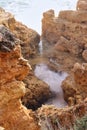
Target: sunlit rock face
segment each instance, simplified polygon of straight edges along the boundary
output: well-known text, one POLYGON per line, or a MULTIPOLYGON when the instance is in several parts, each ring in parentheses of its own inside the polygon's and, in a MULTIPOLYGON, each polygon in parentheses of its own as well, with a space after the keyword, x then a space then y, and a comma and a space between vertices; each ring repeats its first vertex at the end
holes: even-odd
POLYGON ((40 40, 40 37, 38 33, 32 29, 31 29, 19 22, 15 20, 14 16, 10 13, 8 12, 4 12, 6 11, 1 8, 0 9, 0 24, 2 24, 7 27, 15 34, 17 38, 21 40, 22 52, 24 57, 27 58, 34 56, 35 56, 38 51, 38 44, 40 40))
POLYGON ((74 66, 73 70, 73 74, 70 75, 63 81, 62 86, 64 93, 65 101, 66 99, 70 106, 71 105, 78 104, 80 102, 86 98, 87 98, 87 77, 86 79, 87 75, 87 63, 83 63, 83 64, 76 63, 74 66))
MULTIPOLYGON (((4 46, 4 42, 2 46, 1 44, 1 49, 6 52, 7 50, 9 53, 11 47, 12 49, 14 46, 14 42, 17 37, 18 38, 17 42, 21 45, 21 51, 24 57, 25 58, 29 60, 29 58, 33 58, 32 57, 37 55, 39 46, 38 47, 39 40, 40 42, 40 37, 38 33, 35 31, 31 29, 19 22, 17 22, 11 13, 7 12, 1 8, 0 9, 0 24, 1 24, 5 26, 10 29, 11 32, 10 33, 12 36, 9 36, 10 38, 8 39, 8 36, 9 32, 9 30, 7 34, 5 31, 6 35, 4 36, 9 40, 7 41, 7 45, 4 46), (10 48, 9 45, 9 41, 10 39, 12 45, 10 48), (14 34, 16 38, 14 38, 13 40, 13 36, 14 34)), ((50 97, 51 93, 49 89, 49 86, 35 77, 33 73, 33 69, 31 72, 33 74, 29 74, 26 78, 26 81, 23 82, 26 82, 27 87, 25 96, 22 98, 23 102, 23 104, 27 106, 29 108, 36 109, 39 105, 40 107, 42 103, 50 97), (34 91, 35 90, 37 91, 34 91)), ((25 73, 26 69, 24 70, 23 70, 22 66, 21 68, 18 68, 21 69, 22 69, 23 73, 25 73)), ((9 75, 8 78, 13 75, 10 72, 10 76, 8 72, 6 73, 9 75)), ((20 46, 18 50, 17 48, 17 50, 20 55, 19 50, 20 52, 20 46)), ((22 60, 20 57, 20 62, 22 62, 22 60)), ((14 69, 14 76, 16 71, 14 69)), ((20 75, 21 78, 24 75, 20 75)), ((19 72, 19 70, 18 69, 18 74, 19 72)), ((1 39, 3 38, 1 37, 0 37, 1 39)), ((11 62, 13 62, 12 59, 11 62)), ((27 62, 25 61, 24 61, 25 63, 27 62)), ((2 33, 2 30, 1 31, 2 33)), ((6 43, 6 40, 5 41, 6 43)), ((15 67, 15 64, 14 65, 15 67)))
MULTIPOLYGON (((44 13, 43 12, 42 27, 42 39, 44 39, 49 42, 49 45, 53 44, 52 45, 56 51, 67 52, 72 55, 82 57, 86 62, 87 60, 86 56, 87 56, 86 50, 87 40, 87 9, 87 1, 85 0, 79 0, 77 4, 77 9, 76 11, 68 10, 64 11, 60 11, 60 12, 58 16, 59 17, 55 17, 54 12, 53 10, 50 10, 44 13)), ((44 40, 43 41, 43 45, 45 45, 44 40)))
POLYGON ((34 113, 33 115, 32 111, 26 109, 21 103, 21 98, 25 93, 25 85, 22 81, 29 72, 30 68, 30 67, 26 60, 25 61, 21 55, 21 49, 19 44, 19 40, 5 27, 2 24, 0 27, 0 125, 6 129, 7 130, 39 130, 39 125, 38 127, 37 123, 34 118, 34 113), (33 116, 30 116, 30 112, 31 114, 33 116))
POLYGON ((74 78, 77 90, 78 92, 79 90, 80 96, 81 94, 83 98, 86 98, 87 96, 87 63, 84 63, 81 65, 77 63, 76 65, 75 63, 74 70, 74 78))
POLYGON ((83 11, 87 11, 87 1, 85 0, 78 0, 77 5, 77 10, 83 11))

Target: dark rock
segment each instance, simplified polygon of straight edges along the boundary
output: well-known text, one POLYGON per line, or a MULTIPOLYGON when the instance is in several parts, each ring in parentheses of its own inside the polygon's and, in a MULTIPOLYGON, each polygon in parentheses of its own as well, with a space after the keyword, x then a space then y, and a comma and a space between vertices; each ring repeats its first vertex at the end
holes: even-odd
POLYGON ((5 52, 10 52, 12 49, 13 51, 13 49, 15 46, 17 40, 14 36, 9 30, 9 28, 8 30, 5 26, 1 25, 0 26, 0 51, 5 52))

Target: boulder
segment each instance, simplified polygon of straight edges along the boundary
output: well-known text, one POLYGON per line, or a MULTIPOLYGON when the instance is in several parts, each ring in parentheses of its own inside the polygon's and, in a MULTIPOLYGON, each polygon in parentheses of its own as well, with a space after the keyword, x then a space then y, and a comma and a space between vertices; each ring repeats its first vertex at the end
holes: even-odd
POLYGON ((86 80, 87 74, 87 63, 81 63, 83 64, 76 63, 74 66, 73 71, 73 73, 72 73, 62 82, 62 86, 61 86, 63 89, 64 93, 64 97, 67 102, 72 105, 74 104, 78 104, 78 102, 80 102, 87 97, 87 78, 86 80))
POLYGON ((41 107, 41 105, 45 103, 50 97, 51 99, 52 93, 49 86, 44 82, 39 79, 34 75, 32 71, 31 71, 28 76, 24 79, 24 83, 26 84, 26 92, 24 96, 23 98, 22 96, 22 102, 28 109, 32 109, 35 110, 39 108, 37 107, 41 107))

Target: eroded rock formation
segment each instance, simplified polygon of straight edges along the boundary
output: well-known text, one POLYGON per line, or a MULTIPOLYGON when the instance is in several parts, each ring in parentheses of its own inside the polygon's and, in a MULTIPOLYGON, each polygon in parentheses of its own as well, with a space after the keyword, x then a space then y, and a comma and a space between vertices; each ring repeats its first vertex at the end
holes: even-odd
MULTIPOLYGON (((42 82, 35 77, 34 76, 28 63, 21 55, 21 51, 20 44, 25 50, 28 45, 32 47, 29 46, 29 51, 23 51, 24 56, 27 58, 34 52, 30 53, 31 48, 36 46, 38 45, 36 43, 35 46, 30 44, 36 41, 34 40, 38 41, 39 37, 35 31, 35 35, 31 34, 34 33, 28 29, 20 23, 15 21, 14 17, 10 13, 6 13, 2 8, 0 11, 1 22, 0 23, 6 26, 0 25, 0 129, 11 130, 58 130, 65 129, 69 130, 73 129, 75 121, 79 118, 81 118, 85 115, 87 119, 87 82, 86 76, 87 77, 87 63, 82 64, 82 65, 78 63, 74 65, 73 73, 66 78, 63 82, 62 86, 64 93, 65 99, 70 103, 68 104, 73 106, 60 109, 56 108, 53 106, 43 106, 36 111, 29 110, 23 106, 20 99, 22 98, 23 103, 30 108, 34 108, 39 106, 40 101, 42 101, 46 98, 50 96, 50 92, 48 86, 43 82, 42 82), (26 84, 26 91, 25 89, 25 85, 22 80, 24 80, 26 84), (7 26, 13 33, 12 33, 6 28, 7 26), (25 97, 23 97, 25 92, 26 92, 25 97)), ((86 62, 87 57, 86 56, 87 52, 86 47, 87 49, 86 40, 86 23, 83 22, 84 18, 83 16, 84 12, 78 12, 80 9, 81 11, 86 10, 85 4, 80 4, 81 0, 79 0, 77 7, 77 12, 71 11, 60 12, 59 18, 54 18, 54 12, 51 10, 44 14, 44 18, 43 20, 44 24, 43 33, 43 37, 50 42, 50 45, 55 44, 54 50, 51 50, 51 55, 54 59, 54 61, 58 53, 55 53, 55 58, 52 53, 56 50, 59 51, 60 56, 59 57, 61 65, 64 58, 64 61, 69 65, 68 67, 72 66, 77 61, 74 55, 74 61, 72 65, 71 61, 70 54, 82 56, 86 62), (84 33, 84 38, 80 35, 84 33), (77 16, 82 18, 80 21, 77 16), (61 56, 63 51, 65 55, 61 56), (67 17, 70 13, 70 18, 67 17), (67 56, 66 52, 69 52, 67 56), (72 23, 74 26, 73 28, 72 23), (78 23, 75 22, 78 21, 78 23)), ((61 66, 55 62, 59 67, 61 66)))
POLYGON ((0 28, 0 126, 4 127, 7 130, 39 130, 39 127, 36 120, 35 121, 35 117, 32 111, 31 110, 27 110, 21 103, 21 97, 24 95, 25 91, 25 85, 22 81, 29 72, 30 68, 30 67, 27 61, 23 59, 23 58, 21 55, 21 50, 19 40, 16 38, 14 36, 8 29, 1 25, 0 28))
POLYGON ((43 13, 42 26, 42 35, 43 45, 45 48, 45 50, 49 46, 51 46, 52 50, 53 49, 52 53, 54 54, 49 53, 50 57, 56 59, 57 65, 59 61, 60 65, 62 60, 62 64, 64 64, 70 68, 71 69, 75 62, 73 62, 75 57, 76 59, 77 57, 76 61, 80 63, 84 61, 85 62, 87 62, 87 15, 87 1, 85 0, 79 0, 77 4, 77 10, 73 11, 72 10, 60 11, 58 17, 55 17, 54 11, 52 10, 46 11, 48 12, 43 13), (71 65, 69 66, 66 62, 66 60, 69 60, 72 59, 71 61, 71 65), (63 57, 61 58, 61 55, 65 56, 65 58, 63 57), (71 55, 71 59, 70 57, 71 55), (61 61, 60 60, 61 59, 61 61))
POLYGON ((21 43, 20 43, 22 47, 22 52, 24 57, 27 58, 34 56, 35 56, 35 55, 38 51, 38 44, 40 40, 40 37, 38 33, 32 29, 31 29, 19 22, 15 20, 14 16, 10 13, 8 12, 4 12, 6 11, 1 8, 0 9, 0 24, 2 24, 8 28, 15 34, 17 38, 21 40, 21 43))
POLYGON ((51 99, 52 93, 50 90, 50 87, 44 82, 40 80, 35 76, 34 77, 34 73, 31 71, 28 76, 24 79, 24 81, 26 85, 26 92, 22 99, 23 104, 28 108, 31 109, 36 110, 39 106, 40 108, 42 104, 46 102, 50 97, 51 99))
MULTIPOLYGON (((67 107, 63 109, 58 109, 53 106, 45 106, 41 107, 38 111, 39 114, 38 114, 40 125, 41 123, 41 129, 44 130, 63 130, 61 129, 68 130, 75 130, 75 126, 76 120, 80 121, 78 120, 81 119, 84 115, 85 117, 85 121, 83 120, 81 121, 85 124, 87 120, 87 98, 86 100, 75 106, 69 107, 67 107)), ((87 125, 84 125, 84 126, 81 124, 79 124, 80 122, 77 125, 77 129, 80 130, 78 129, 82 128, 86 129, 87 127, 87 125), (82 125, 82 127, 80 126, 79 128, 79 125, 82 125)))
POLYGON ((65 100, 68 101, 69 104, 72 105, 77 104, 83 100, 87 97, 87 63, 83 63, 81 66, 79 63, 76 63, 74 66, 73 70, 73 74, 70 75, 63 81, 62 86, 64 93, 65 100))
MULTIPOLYGON (((12 31, 12 33, 16 36, 15 37, 19 39, 19 43, 21 46, 23 57, 27 58, 28 61, 30 57, 31 59, 32 57, 33 56, 37 56, 38 51, 39 47, 38 49, 38 44, 40 40, 40 38, 39 34, 35 31, 31 29, 19 22, 15 20, 15 19, 11 13, 7 12, 1 8, 0 9, 0 24, 4 25, 5 26, 11 30, 10 35, 12 31)), ((51 93, 49 89, 49 86, 40 80, 35 77, 33 73, 33 70, 31 70, 31 73, 33 74, 29 74, 26 78, 26 81, 23 82, 26 82, 26 93, 24 97, 23 99, 22 97, 23 102, 27 107, 35 109, 39 106, 47 99, 50 97, 51 93), (32 103, 32 108, 31 106, 32 103), (39 100, 38 98, 39 96, 39 100), (35 90, 37 91, 34 91, 35 90), (32 100, 29 100, 30 99, 32 100)), ((6 50, 10 51, 9 44, 8 42, 7 44, 7 48, 5 45, 4 47, 4 42, 2 46, 1 44, 1 48, 6 51, 6 50)), ((14 46, 13 36, 8 40, 12 41, 12 45, 14 46)), ((8 39, 8 36, 9 32, 7 32, 5 37, 8 39)), ((1 31, 2 33, 2 30, 1 31)))

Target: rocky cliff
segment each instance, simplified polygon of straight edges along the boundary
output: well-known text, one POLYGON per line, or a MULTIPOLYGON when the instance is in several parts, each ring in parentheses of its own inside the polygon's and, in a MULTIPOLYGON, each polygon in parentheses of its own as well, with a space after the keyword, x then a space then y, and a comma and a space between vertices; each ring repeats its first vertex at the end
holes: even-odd
POLYGON ((21 97, 24 95, 25 91, 25 85, 22 81, 29 72, 30 71, 30 67, 27 61, 23 59, 23 58, 21 55, 21 50, 19 40, 5 27, 1 25, 0 26, 0 125, 6 129, 7 130, 39 130, 39 127, 36 121, 35 120, 33 112, 31 110, 27 110, 21 103, 21 97))
MULTIPOLYGON (((26 58, 28 60, 33 57, 36 57, 38 53, 39 48, 38 45, 38 44, 40 40, 40 35, 35 31, 31 29, 19 22, 15 20, 14 16, 11 13, 7 12, 1 8, 0 9, 0 24, 5 26, 5 27, 9 28, 11 32, 15 35, 16 39, 17 37, 19 41, 19 43, 21 46, 22 53, 24 58, 26 58)), ((24 81, 26 84, 26 89, 25 96, 21 99, 23 100, 23 104, 27 106, 29 108, 35 109, 39 106, 42 106, 40 105, 51 96, 51 91, 50 93, 49 87, 48 85, 37 78, 35 76, 33 72, 33 68, 30 73, 27 75, 26 80, 26 82, 24 79, 24 81), (37 91, 34 91, 35 90, 37 91), (44 97, 46 98, 43 98, 44 97), (29 100, 30 99, 32 100, 29 100)))
POLYGON ((42 26, 42 34, 43 46, 45 46, 45 50, 48 46, 52 46, 51 47, 53 51, 51 52, 54 54, 49 53, 50 57, 55 59, 57 63, 64 64, 69 67, 72 68, 75 62, 79 62, 80 63, 84 61, 85 62, 87 62, 87 15, 87 9, 86 4, 87 6, 87 1, 85 0, 79 0, 77 4, 76 10, 74 11, 72 10, 60 11, 58 16, 56 18, 53 10, 46 11, 48 12, 43 13, 42 26), (67 62, 69 62, 70 65, 69 66, 67 62), (61 57, 62 54, 62 59, 61 57))

